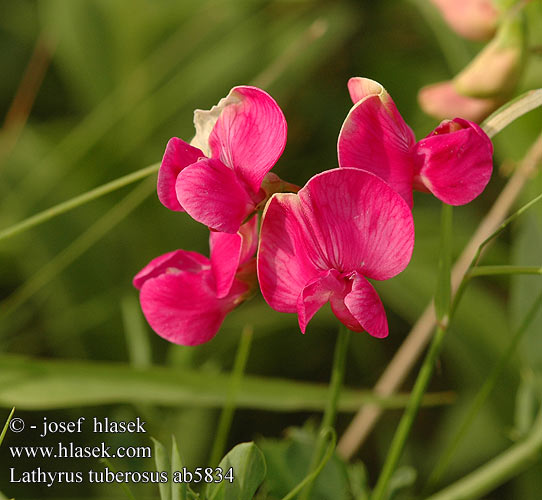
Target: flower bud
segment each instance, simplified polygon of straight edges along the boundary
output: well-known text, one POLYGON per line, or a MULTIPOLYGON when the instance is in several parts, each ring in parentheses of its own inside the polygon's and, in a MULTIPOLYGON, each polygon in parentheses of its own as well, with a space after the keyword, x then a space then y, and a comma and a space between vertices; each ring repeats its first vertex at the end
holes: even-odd
POLYGON ((457 33, 465 38, 473 40, 489 40, 494 35, 496 28, 499 15, 498 11, 491 0, 432 0, 433 4, 440 10, 444 18, 450 27, 457 33))
POLYGON ((523 63, 523 56, 524 33, 522 19, 519 14, 511 18, 506 19, 500 27, 496 37, 478 54, 474 60, 455 77, 454 82, 457 91, 461 94, 473 97, 488 97, 511 94, 514 90, 519 79, 523 63))
POLYGON ((456 116, 462 117, 471 121, 479 123, 489 115, 503 103, 501 97, 483 98, 477 98, 465 96, 458 93, 454 87, 453 82, 449 81, 445 81, 426 86, 421 89, 418 94, 418 101, 420 106, 425 113, 439 120, 450 119, 456 116))

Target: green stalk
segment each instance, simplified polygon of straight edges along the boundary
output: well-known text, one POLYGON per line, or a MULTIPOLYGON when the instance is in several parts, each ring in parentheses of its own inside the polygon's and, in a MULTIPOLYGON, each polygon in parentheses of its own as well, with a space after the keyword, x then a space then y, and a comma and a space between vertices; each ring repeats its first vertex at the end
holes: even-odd
POLYGON ((430 476, 425 490, 428 491, 437 484, 448 466, 460 442, 463 438, 478 412, 495 386, 499 376, 516 349, 528 327, 542 305, 542 293, 540 293, 533 303, 531 307, 517 330, 512 337, 506 349, 500 357, 474 400, 468 413, 447 450, 443 454, 430 476))
POLYGON ((498 109, 481 124, 481 128, 487 133, 489 137, 493 137, 511 123, 521 116, 542 105, 542 89, 538 89, 528 91, 508 102, 498 109))
POLYGON ((438 322, 438 326, 413 388, 410 399, 394 436, 382 470, 372 495, 372 500, 382 500, 386 497, 389 487, 389 483, 401 456, 411 429, 432 375, 437 358, 440 353, 450 317, 451 305, 451 287, 450 282, 452 243, 452 220, 453 210, 451 206, 443 203, 441 214, 441 229, 439 275, 435 297, 435 306, 438 322))
MULTIPOLYGON (((329 391, 329 395, 321 424, 315 451, 313 454, 309 473, 315 472, 324 455, 327 444, 327 434, 330 428, 333 429, 337 411, 337 406, 341 387, 343 383, 347 350, 350 337, 350 331, 341 323, 338 334, 335 349, 329 391)), ((307 484, 300 497, 301 500, 310 500, 312 488, 318 474, 313 474, 307 484)))
POLYGON ((507 450, 476 470, 426 500, 465 500, 481 498, 494 489, 517 475, 530 466, 538 462, 542 451, 542 409, 541 409, 530 434, 522 441, 513 445, 507 450))
POLYGON ((9 296, 0 303, 0 320, 4 320, 76 259, 126 217, 146 199, 155 188, 154 180, 151 184, 151 179, 147 179, 135 188, 62 251, 58 254, 9 296))
POLYGON ((466 275, 467 279, 481 276, 504 275, 531 274, 538 275, 542 274, 542 267, 534 266, 525 266, 503 265, 496 265, 492 266, 477 266, 471 269, 466 275))
POLYGON ((52 219, 57 216, 69 211, 105 195, 136 182, 157 172, 160 164, 154 164, 127 175, 105 184, 36 214, 12 226, 0 231, 0 240, 13 236, 52 219))
POLYGON ((243 329, 237 351, 236 357, 231 376, 231 380, 227 399, 221 413, 218 425, 216 437, 213 446, 209 463, 211 467, 216 467, 219 463, 224 453, 228 436, 232 422, 236 404, 236 397, 238 393, 244 373, 249 354, 253 336, 253 331, 252 327, 248 326, 243 329))

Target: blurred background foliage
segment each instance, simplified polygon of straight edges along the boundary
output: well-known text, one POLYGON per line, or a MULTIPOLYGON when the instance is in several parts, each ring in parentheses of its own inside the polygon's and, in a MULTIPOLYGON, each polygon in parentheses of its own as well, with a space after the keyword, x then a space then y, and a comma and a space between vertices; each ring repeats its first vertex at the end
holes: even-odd
MULTIPOLYGON (((384 1, 252 0, 131 0, 1 0, 0 47, 1 58, 0 107, 6 120, 0 136, 0 228, 5 228, 36 212, 160 160, 167 140, 173 135, 189 140, 193 134, 192 113, 195 108, 208 109, 237 84, 256 84, 270 91, 285 112, 289 129, 287 149, 274 170, 283 178, 301 185, 316 173, 336 166, 336 139, 350 105, 346 84, 350 76, 365 76, 383 83, 419 139, 437 124, 419 110, 415 96, 422 85, 452 77, 482 46, 454 35, 425 0, 384 1), (29 94, 13 108, 14 96, 33 56, 45 73, 33 105, 29 94), (25 104, 32 108, 25 123, 25 104)), ((167 442, 175 434, 185 461, 190 467, 206 465, 216 428, 217 418, 242 329, 248 325, 255 329, 246 375, 327 384, 337 324, 329 310, 320 311, 302 336, 294 316, 275 313, 259 297, 232 312, 214 340, 198 348, 171 345, 154 334, 142 319, 131 279, 151 258, 177 248, 208 252, 208 231, 182 214, 170 212, 157 201, 153 179, 110 194, 19 235, 0 241, 1 276, 0 283, 0 402, 6 413, 17 399, 17 415, 29 422, 95 416, 126 420, 141 416, 147 420, 148 434, 167 442), (151 366, 171 368, 149 382, 107 369, 91 383, 86 375, 100 372, 103 361, 143 370, 151 366), (156 395, 160 383, 186 371, 195 385, 176 400, 174 387, 161 399, 156 395), (214 391, 216 398, 210 402, 197 395, 214 391), (48 359, 47 370, 32 360, 48 359), (130 393, 121 385, 124 379, 133 386, 130 393), (83 404, 88 393, 91 406, 83 404)), ((425 478, 541 286, 539 277, 477 279, 470 285, 449 335, 430 391, 454 391, 457 400, 422 410, 402 462, 414 467, 425 478)), ((375 284, 387 308, 391 334, 385 341, 354 334, 348 356, 346 386, 352 389, 370 389, 433 294, 438 253, 439 203, 420 193, 415 196, 416 245, 412 263, 397 279, 375 284)), ((542 366, 542 316, 540 312, 473 426, 441 483, 448 484, 509 445, 532 420, 542 366)), ((276 458, 285 430, 318 416, 299 386, 279 386, 267 407, 258 402, 258 379, 235 416, 227 447, 256 438, 270 459, 276 458), (290 408, 280 408, 281 393, 295 401, 290 408)), ((454 253, 458 255, 517 163, 540 131, 542 112, 538 109, 510 126, 495 140, 495 172, 487 191, 472 204, 455 210, 454 253)), ((537 206, 494 243, 483 263, 539 265, 542 242, 542 205, 537 206)), ((119 485, 12 485, 2 466, 0 492, 18 498, 120 498, 119 485)), ((538 0, 527 6, 528 44, 533 50, 518 91, 542 86, 542 6, 538 0)), ((373 485, 400 414, 390 409, 356 458, 363 462, 373 485)), ((539 498, 542 467, 538 465, 497 491, 492 498, 539 498)), ((148 436, 115 436, 108 440, 110 445, 150 444, 148 436)), ((530 180, 518 203, 527 201, 542 191, 541 175, 530 180)), ((115 462, 119 470, 150 470, 154 465, 141 460, 115 462)), ((136 498, 157 498, 155 486, 135 486, 136 498)), ((339 434, 350 421, 355 404, 338 421, 339 434)), ((21 436, 11 434, 5 444, 21 444, 21 436)), ((17 467, 29 470, 37 464, 20 460, 17 467)), ((78 444, 92 444, 96 437, 88 433, 78 444)), ((343 498, 328 492, 317 490, 322 498, 343 498)), ((7 462, 5 446, 0 456, 3 465, 7 462)), ((68 462, 57 470, 79 466, 68 462)))

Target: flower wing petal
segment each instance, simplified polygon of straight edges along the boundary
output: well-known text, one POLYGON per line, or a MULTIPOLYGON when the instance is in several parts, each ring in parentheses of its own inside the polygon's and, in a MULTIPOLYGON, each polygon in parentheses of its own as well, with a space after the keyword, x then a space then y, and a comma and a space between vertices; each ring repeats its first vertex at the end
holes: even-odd
POLYGON ((375 82, 361 85, 355 82, 351 86, 354 90, 353 99, 363 95, 361 99, 352 107, 344 122, 339 135, 338 144, 338 159, 340 167, 352 167, 368 171, 380 177, 399 193, 412 207, 412 188, 413 168, 412 149, 415 143, 415 138, 413 132, 403 119, 391 98, 383 88, 375 82), (364 94, 372 89, 373 93, 364 94))
POLYGON ((489 181, 492 173, 492 161, 493 147, 490 139, 476 123, 457 118, 451 121, 445 121, 427 137, 419 141, 416 147, 416 167, 419 178, 425 187, 429 189, 440 200, 451 205, 462 205, 468 203, 482 193, 489 181))
POLYGON ((158 276, 166 272, 175 273, 186 272, 195 273, 210 268, 210 260, 196 252, 181 250, 176 250, 157 257, 151 261, 134 277, 133 282, 134 287, 139 290, 147 280, 158 276))
MULTIPOLYGON (((346 295, 344 299, 345 306, 361 327, 371 335, 378 338, 383 338, 388 336, 388 325, 385 311, 381 301, 377 293, 371 284, 361 275, 356 273, 354 279, 351 292, 346 295)), ((348 326, 339 315, 337 316, 348 326)))
POLYGON ((219 161, 205 158, 183 169, 177 177, 176 188, 177 197, 184 208, 192 218, 214 230, 229 233, 237 233, 243 221, 255 208, 254 203, 247 192, 241 184, 234 171, 219 161))
POLYGON ((198 273, 184 273, 176 274, 166 273, 148 280, 141 286, 140 301, 143 312, 149 324, 156 333, 170 342, 183 345, 197 345, 208 341, 217 333, 227 313, 235 307, 236 301, 246 289, 246 285, 236 281, 227 297, 220 299, 216 296, 213 276, 211 270, 198 273))
POLYGON ((305 333, 307 323, 311 320, 315 313, 335 295, 344 296, 344 281, 340 279, 338 271, 333 270, 329 270, 316 278, 304 287, 302 292, 299 296, 297 306, 298 320, 301 331, 305 333))
POLYGON ((239 233, 232 234, 216 232, 211 232, 210 237, 210 255, 216 286, 217 298, 223 298, 228 294, 232 285, 239 265, 241 252, 242 238, 239 233))
MULTIPOLYGON (((403 270, 410 260, 414 243, 414 227, 412 214, 406 202, 389 186, 375 175, 353 168, 339 168, 316 175, 298 193, 306 223, 311 235, 310 244, 318 249, 318 253, 325 257, 324 269, 335 269, 341 272, 357 271, 368 277, 380 280, 389 279, 403 270)), ((286 233, 286 227, 279 230, 286 233)))
POLYGON ((243 180, 254 193, 258 192, 265 174, 272 168, 282 153, 286 143, 287 127, 285 118, 279 106, 270 95, 258 88, 249 86, 240 86, 233 88, 228 97, 230 102, 222 110, 209 137, 209 143, 213 158, 219 159, 234 170, 243 180))
POLYGON ((182 169, 198 161, 198 159, 205 156, 200 149, 194 147, 178 138, 172 137, 168 142, 158 174, 157 187, 158 197, 160 201, 165 207, 175 211, 185 211, 177 199, 175 188, 176 178, 182 169))
POLYGON ((316 278, 326 269, 317 265, 319 258, 310 239, 301 210, 299 199, 296 194, 275 194, 269 201, 263 214, 260 235, 260 241, 257 266, 258 277, 263 297, 272 308, 281 312, 296 312, 299 297, 306 285, 316 278))

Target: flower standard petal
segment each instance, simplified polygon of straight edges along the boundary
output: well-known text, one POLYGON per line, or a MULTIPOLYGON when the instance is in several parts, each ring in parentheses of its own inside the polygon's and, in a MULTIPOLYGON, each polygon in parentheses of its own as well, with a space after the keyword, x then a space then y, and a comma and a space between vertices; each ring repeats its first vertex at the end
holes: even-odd
POLYGON ((416 178, 440 200, 451 205, 462 205, 468 203, 478 196, 485 188, 491 177, 493 147, 490 139, 480 127, 474 123, 460 118, 445 121, 424 139, 420 140, 416 146, 416 178))
POLYGON ((177 196, 181 204, 191 217, 217 231, 232 233, 237 233, 243 221, 255 208, 255 203, 241 184, 234 171, 218 160, 204 158, 181 171, 177 178, 176 187, 177 196))
POLYGON ((241 299, 242 294, 247 291, 248 286, 236 280, 227 296, 221 299, 216 297, 214 279, 211 270, 206 270, 198 273, 166 273, 148 280, 143 283, 140 294, 141 307, 146 318, 150 325, 157 334, 171 342, 184 345, 197 345, 208 341, 216 334, 225 317, 237 304, 241 299))
POLYGON ((356 331, 369 330, 372 336, 386 336, 385 316, 378 312, 379 298, 363 276, 379 279, 388 279, 403 270, 410 260, 414 241, 414 229, 411 211, 399 194, 373 174, 353 168, 339 168, 319 174, 311 179, 297 194, 279 194, 272 197, 263 215, 258 258, 258 276, 263 296, 271 307, 282 312, 297 312, 301 331, 305 330, 306 324, 323 304, 329 301, 336 316, 349 328, 356 331), (371 308, 366 313, 359 309, 364 306, 371 308))
POLYGON ((348 87, 354 100, 362 96, 351 109, 344 122, 339 135, 338 144, 338 158, 340 167, 353 167, 374 173, 385 181, 402 196, 412 207, 412 181, 413 175, 412 152, 415 142, 415 138, 412 131, 402 118, 390 96, 380 84, 371 80, 363 79, 355 79, 348 87))
POLYGON ((414 242, 414 225, 411 211, 405 201, 389 186, 375 175, 354 168, 341 168, 324 172, 315 176, 298 193, 306 223, 312 233, 312 239, 325 257, 327 267, 344 272, 358 271, 365 276, 379 280, 388 279, 396 275, 406 267, 411 258, 414 242))
POLYGON ((263 297, 270 306, 277 311, 293 313, 297 311, 298 298, 306 285, 326 271, 325 264, 320 258, 311 242, 311 238, 304 221, 298 196, 294 194, 275 194, 268 203, 262 217, 257 267, 258 277, 263 297))
POLYGON ((282 153, 286 143, 287 127, 285 118, 279 106, 270 95, 258 88, 249 86, 239 86, 232 89, 227 99, 229 103, 223 107, 209 136, 209 144, 213 158, 219 159, 226 165, 232 168, 236 173, 254 193, 258 192, 265 174, 272 168, 282 153))
POLYGON ((181 170, 197 161, 204 156, 201 150, 190 145, 179 138, 173 137, 168 142, 158 174, 157 187, 158 197, 162 204, 168 208, 175 211, 185 211, 177 199, 175 187, 177 177, 181 170))
POLYGON ((373 80, 367 78, 361 77, 353 77, 349 79, 347 84, 349 93, 352 101, 355 104, 362 99, 368 96, 375 95, 379 95, 385 92, 381 84, 373 80))

